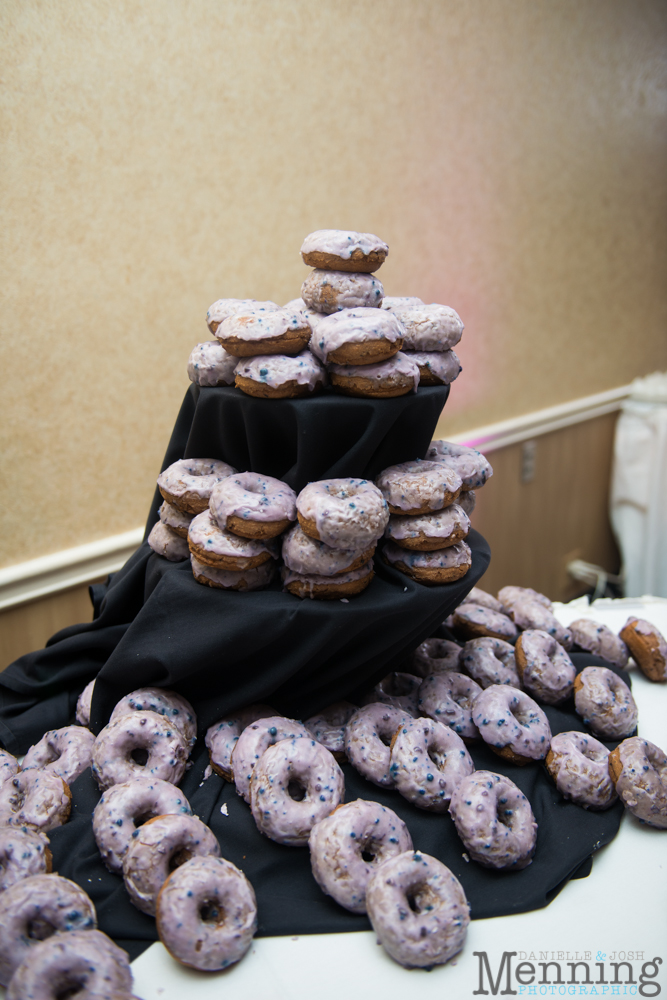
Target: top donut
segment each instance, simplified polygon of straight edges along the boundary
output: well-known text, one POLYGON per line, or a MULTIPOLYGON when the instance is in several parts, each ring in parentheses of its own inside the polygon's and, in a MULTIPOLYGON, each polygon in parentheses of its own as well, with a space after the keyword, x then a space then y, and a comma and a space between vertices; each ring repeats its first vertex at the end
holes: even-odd
POLYGON ((388 255, 389 247, 374 234, 335 230, 319 230, 307 235, 301 248, 301 254, 305 264, 318 269, 372 273, 380 267, 388 255))

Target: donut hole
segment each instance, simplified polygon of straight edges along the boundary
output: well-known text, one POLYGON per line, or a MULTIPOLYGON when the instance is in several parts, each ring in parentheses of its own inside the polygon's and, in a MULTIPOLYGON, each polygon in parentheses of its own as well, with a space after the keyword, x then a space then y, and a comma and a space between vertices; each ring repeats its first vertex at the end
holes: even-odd
POLYGON ((149 757, 149 753, 147 749, 143 747, 137 747, 130 752, 130 759, 137 765, 141 767, 146 766, 149 757))
POLYGON ((531 724, 531 712, 529 708, 521 705, 510 707, 509 711, 521 726, 526 726, 531 724))
POLYGON ((503 825, 509 829, 512 829, 513 821, 513 809, 508 808, 507 799, 499 799, 496 803, 496 816, 498 821, 503 825))
POLYGON ((412 912, 419 915, 425 912, 435 909, 438 903, 438 898, 431 888, 427 883, 419 883, 406 891, 406 900, 412 912))
POLYGON ((382 744, 388 748, 390 748, 395 733, 395 729, 380 729, 378 728, 377 732, 378 738, 382 744))
POLYGON ((169 859, 168 865, 168 869, 170 873, 193 858, 193 852, 188 847, 182 847, 176 849, 169 859))
POLYGON ((135 817, 133 821, 136 828, 138 828, 157 816, 158 814, 154 812, 150 812, 143 813, 135 817))
POLYGON ((81 974, 69 973, 60 974, 52 986, 54 1000, 70 1000, 80 995, 86 990, 87 982, 87 977, 81 974))
POLYGON ((218 899, 213 898, 211 899, 205 899, 199 907, 199 915, 202 922, 216 926, 221 926, 225 920, 225 912, 218 899))
POLYGON ((302 801, 305 799, 307 792, 306 786, 298 779, 291 779, 287 786, 287 791, 291 799, 298 802, 302 801))
POLYGON ((446 753, 438 749, 437 745, 433 744, 434 745, 429 744, 427 747, 427 752, 428 758, 439 771, 444 770, 446 762, 446 753))
POLYGON ((376 855, 367 847, 361 849, 361 857, 364 862, 368 864, 372 864, 376 859, 376 855))
POLYGON ((400 697, 413 694, 415 689, 415 684, 413 680, 404 675, 394 672, 386 677, 378 687, 386 695, 392 697, 400 697))
POLYGON ((52 742, 48 742, 45 749, 45 754, 42 767, 54 762, 61 757, 61 752, 52 742))
POLYGON ((52 923, 43 917, 36 917, 32 920, 28 921, 26 929, 28 938, 35 941, 42 941, 52 936, 57 931, 52 923))

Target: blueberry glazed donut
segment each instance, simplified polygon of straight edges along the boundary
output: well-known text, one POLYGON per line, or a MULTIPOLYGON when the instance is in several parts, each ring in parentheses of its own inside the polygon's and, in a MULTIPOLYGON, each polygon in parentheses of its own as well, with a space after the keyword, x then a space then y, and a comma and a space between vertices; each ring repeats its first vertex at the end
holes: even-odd
POLYGON ((116 705, 110 717, 111 722, 123 715, 137 711, 150 711, 162 716, 180 730, 188 746, 192 748, 196 740, 197 728, 197 720, 195 712, 189 701, 175 691, 159 688, 147 687, 138 689, 123 697, 116 705))
POLYGON ((442 723, 464 739, 473 740, 479 738, 479 732, 473 720, 473 708, 478 697, 482 692, 482 688, 471 678, 454 671, 429 676, 423 681, 419 691, 418 709, 420 713, 442 723))
POLYGON ((373 560, 353 570, 339 573, 334 576, 328 576, 313 574, 299 574, 283 566, 281 573, 284 586, 284 590, 301 599, 313 599, 326 600, 343 599, 358 595, 368 587, 374 577, 373 560))
POLYGON ((345 761, 345 727, 348 721, 357 710, 357 706, 345 701, 341 701, 332 704, 325 708, 319 713, 304 721, 304 725, 313 738, 331 752, 339 762, 345 761))
POLYGON ((321 314, 331 314, 344 309, 371 308, 378 308, 382 301, 384 290, 380 281, 366 273, 353 273, 342 271, 313 270, 302 284, 301 293, 306 306, 321 314))
POLYGON ((311 735, 302 723, 280 716, 262 716, 255 721, 247 725, 240 735, 234 746, 231 759, 231 767, 237 792, 250 804, 250 786, 253 772, 258 762, 269 747, 280 741, 303 737, 310 739, 311 735))
POLYGON ((382 536, 389 518, 387 504, 378 488, 372 483, 362 479, 346 478, 320 481, 309 483, 298 495, 296 504, 298 520, 305 534, 335 549, 359 550, 371 546, 382 536))
POLYGON ((461 667, 484 689, 494 684, 507 684, 517 688, 521 688, 521 682, 517 671, 515 657, 515 650, 512 645, 502 640, 490 637, 481 637, 467 642, 461 651, 460 658, 461 667))
POLYGON ((90 766, 93 745, 95 741, 94 735, 87 729, 80 726, 70 726, 57 730, 47 731, 39 742, 30 747, 25 756, 22 767, 24 772, 36 768, 58 775, 69 785, 90 766))
POLYGON ((371 560, 376 546, 374 542, 350 549, 333 548, 305 533, 300 524, 295 524, 285 535, 282 545, 282 556, 286 567, 295 574, 310 575, 336 578, 340 573, 345 574, 365 566, 371 560))
POLYGON ((450 307, 434 303, 427 305, 402 307, 395 307, 390 311, 398 317, 404 329, 404 345, 407 350, 421 352, 444 352, 453 348, 460 340, 465 326, 456 311, 450 307))
POLYGON ((5 751, 0 749, 0 785, 9 778, 12 778, 20 769, 18 761, 14 756, 5 751))
POLYGON ((276 303, 269 301, 262 302, 252 299, 220 299, 213 303, 207 311, 207 325, 212 333, 216 333, 219 325, 230 316, 248 309, 267 312, 276 310, 280 308, 276 303))
POLYGON ((201 562, 191 553, 190 561, 194 579, 198 583, 214 589, 244 591, 260 589, 268 585, 274 577, 276 564, 274 560, 270 559, 253 568, 241 570, 227 570, 211 566, 201 562))
POLYGON ((25 772, 20 772, 0 785, 0 824, 8 824, 19 827, 29 827, 45 833, 67 822, 70 813, 71 801, 71 794, 68 784, 58 775, 50 771, 33 769, 25 772))
POLYGON ((552 705, 560 704, 573 695, 576 669, 569 656, 553 636, 539 630, 528 629, 519 635, 515 648, 516 666, 524 687, 530 694, 544 703, 552 705))
POLYGON ((412 658, 411 670, 415 675, 424 678, 434 674, 459 670, 459 660, 462 650, 458 643, 433 637, 426 640, 417 647, 412 658))
POLYGON ((533 699, 523 692, 508 685, 493 685, 483 690, 475 701, 472 716, 481 736, 494 752, 505 759, 520 765, 544 759, 550 748, 551 732, 547 716, 533 699))
POLYGON ((262 355, 239 361, 236 369, 235 386, 247 394, 258 398, 277 399, 303 397, 312 395, 327 384, 327 374, 325 368, 309 350, 303 350, 294 357, 282 355, 262 355))
POLYGON ((210 500, 210 508, 214 520, 220 528, 245 538, 265 540, 282 534, 296 518, 296 494, 287 484, 272 477, 253 472, 245 472, 224 479, 213 489, 210 500))
POLYGON ((438 813, 446 812, 453 792, 461 780, 473 772, 474 764, 461 738, 450 728, 430 718, 418 718, 400 727, 393 739, 390 768, 395 786, 401 795, 420 809, 438 813))
POLYGON ((77 701, 76 714, 76 720, 78 724, 87 727, 89 726, 92 697, 95 681, 93 678, 86 686, 80 695, 77 701))
POLYGON ((636 731, 638 714, 636 704, 629 688, 622 679, 611 670, 604 667, 589 666, 575 676, 574 683, 574 693, 575 709, 597 736, 610 740, 621 739, 631 736, 636 731))
POLYGON ((95 1000, 134 1000, 131 994, 133 978, 127 953, 100 931, 94 929, 85 931, 59 932, 36 944, 17 968, 7 990, 7 1000, 58 1000, 58 998, 75 996, 95 1000))
POLYGON ((134 777, 158 778, 177 784, 183 776, 188 755, 187 744, 180 730, 162 716, 152 711, 135 711, 118 717, 101 730, 93 746, 92 761, 92 773, 102 791, 115 784, 123 783, 134 777))
POLYGON ((435 513, 413 516, 407 515, 403 516, 392 514, 384 535, 399 547, 419 551, 431 551, 446 548, 466 538, 470 530, 470 520, 461 507, 455 503, 435 513))
POLYGON ((365 366, 384 362, 401 350, 403 339, 403 330, 400 323, 393 314, 371 307, 337 311, 319 321, 310 343, 311 350, 320 361, 325 364, 365 366))
POLYGON ((510 616, 518 627, 523 630, 535 630, 546 633, 553 637, 564 649, 569 650, 572 645, 572 633, 562 625, 551 612, 540 603, 530 600, 517 600, 510 609, 510 616))
POLYGON ((52 860, 48 837, 28 828, 16 828, 9 825, 0 828, 0 894, 16 883, 31 876, 50 873, 52 866, 52 860))
POLYGON ((348 365, 330 364, 328 367, 332 385, 336 391, 345 395, 362 398, 394 398, 417 390, 419 383, 419 370, 415 362, 401 351, 387 360, 376 364, 348 365))
POLYGON ((374 234, 351 231, 329 230, 318 230, 310 234, 305 238, 300 251, 304 263, 314 268, 362 273, 372 273, 380 267, 388 255, 389 247, 374 234))
POLYGON ((382 554, 386 563, 420 583, 428 585, 438 585, 458 580, 466 575, 472 564, 472 553, 466 542, 462 541, 443 549, 422 552, 404 549, 390 542, 385 545, 382 554))
POLYGON ((400 727, 410 721, 411 717, 401 710, 382 703, 374 703, 365 706, 354 713, 348 722, 345 731, 345 749, 348 760, 359 773, 368 780, 381 787, 391 787, 393 783, 390 767, 390 745, 393 737, 400 727))
POLYGON ((403 354, 419 367, 419 384, 425 386, 448 385, 457 379, 462 370, 460 360, 453 350, 441 352, 425 352, 404 350, 403 354))
POLYGON ((667 681, 667 642, 657 628, 647 621, 630 617, 620 633, 620 638, 626 645, 641 671, 651 681, 667 681))
POLYGON ((518 628, 507 615, 495 611, 485 605, 467 603, 468 599, 454 610, 452 626, 455 633, 469 639, 489 637, 511 642, 518 637, 518 628))
POLYGON ((461 479, 457 473, 437 463, 417 460, 392 466, 380 473, 375 484, 385 498, 391 514, 408 515, 425 515, 448 507, 455 502, 461 490, 461 479))
POLYGON ((206 387, 219 386, 234 386, 235 370, 239 358, 226 352, 217 340, 197 344, 190 354, 187 367, 187 371, 190 381, 197 385, 206 387))
POLYGON ((187 540, 188 529, 194 515, 183 512, 174 507, 165 500, 161 505, 158 512, 160 521, 173 532, 182 538, 187 540))
POLYGON ((478 770, 462 780, 452 795, 449 810, 459 835, 471 858, 486 868, 521 870, 531 863, 536 844, 537 825, 528 799, 511 780, 502 775, 485 770, 478 770))
POLYGON ((401 672, 391 672, 380 681, 364 699, 363 704, 371 704, 375 702, 381 702, 397 708, 411 715, 417 714, 417 708, 418 694, 421 683, 421 678, 412 674, 401 672))
POLYGON ((619 744, 609 757, 609 770, 617 792, 626 808, 640 821, 660 829, 667 829, 667 756, 659 747, 647 740, 637 737, 632 737, 619 744))
POLYGON ((493 470, 487 459, 478 451, 470 447, 441 440, 437 440, 432 442, 426 455, 426 460, 441 463, 455 470, 461 478, 463 491, 467 491, 481 488, 493 474, 493 470))
POLYGON ((226 352, 238 358, 275 355, 293 356, 300 353, 307 347, 312 331, 302 310, 277 309, 269 311, 246 308, 226 318, 217 328, 216 337, 226 352))
POLYGON ((185 513, 197 514, 207 509, 212 489, 220 480, 236 473, 236 469, 222 461, 203 458, 190 458, 178 460, 161 473, 157 480, 158 487, 163 498, 170 504, 185 513))
POLYGON ((172 562, 181 562, 187 559, 189 555, 189 549, 186 540, 159 519, 150 531, 147 541, 152 550, 158 555, 172 562))
POLYGON ((209 754, 211 769, 225 780, 234 781, 231 761, 233 752, 239 737, 245 728, 258 720, 276 715, 275 710, 267 705, 256 704, 252 705, 213 724, 206 732, 205 741, 209 754))
POLYGON ((201 564, 217 569, 237 571, 253 569, 278 555, 277 543, 271 538, 247 538, 233 533, 225 528, 219 527, 210 508, 193 518, 188 531, 188 543, 191 555, 201 564))
POLYGON ((627 665, 629 656, 626 644, 605 625, 589 619, 579 619, 570 623, 568 627, 571 634, 574 648, 601 657, 620 669, 624 669, 627 665))
POLYGON ((595 738, 577 731, 570 731, 557 734, 552 738, 550 748, 545 761, 546 766, 560 793, 567 798, 586 809, 603 810, 609 807, 618 799, 609 771, 609 750, 595 738))

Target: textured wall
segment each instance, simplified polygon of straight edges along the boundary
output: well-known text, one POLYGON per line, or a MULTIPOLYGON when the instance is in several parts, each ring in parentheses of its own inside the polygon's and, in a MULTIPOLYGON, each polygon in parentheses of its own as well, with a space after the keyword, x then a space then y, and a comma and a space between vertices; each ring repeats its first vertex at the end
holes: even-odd
POLYGON ((614 386, 667 365, 665 52, 667 8, 662 0, 333 0, 112 0, 5 0, 0 9, 3 155, 1 421, 3 464, 0 505, 0 566, 134 527, 143 521, 163 451, 187 381, 185 366, 190 347, 207 336, 203 314, 220 295, 285 300, 296 296, 306 271, 297 253, 304 234, 328 226, 376 231, 392 248, 381 274, 387 294, 413 294, 454 305, 468 324, 460 352, 465 371, 453 390, 444 429, 453 432, 614 386))

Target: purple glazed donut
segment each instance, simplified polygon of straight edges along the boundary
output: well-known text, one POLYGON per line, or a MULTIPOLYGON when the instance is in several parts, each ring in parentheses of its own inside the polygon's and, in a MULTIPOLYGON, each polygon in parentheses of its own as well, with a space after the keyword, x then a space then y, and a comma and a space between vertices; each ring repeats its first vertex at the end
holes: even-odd
POLYGON ((366 906, 370 921, 379 941, 394 960, 403 966, 428 968, 448 961, 462 949, 470 919, 469 908, 463 888, 448 868, 435 858, 420 852, 408 851, 384 862, 369 879, 366 896, 366 906))
POLYGON ((39 941, 58 931, 91 931, 97 924, 94 906, 85 892, 71 880, 52 874, 42 874, 20 880, 0 894, 0 984, 7 985, 17 967, 26 960, 39 941))
POLYGON ((347 478, 326 480, 309 483, 299 494, 296 501, 298 519, 305 533, 323 542, 332 548, 359 551, 372 546, 383 534, 389 518, 388 506, 375 484, 362 479, 347 478))
POLYGON ((426 640, 419 645, 413 654, 411 666, 412 671, 415 675, 424 678, 433 674, 459 670, 459 660, 462 650, 460 646, 454 642, 433 637, 426 640))
POLYGON ((22 767, 24 771, 35 769, 51 772, 58 775, 69 785, 90 766, 93 745, 95 741, 94 735, 86 728, 79 726, 69 726, 58 730, 48 731, 39 742, 30 747, 25 756, 22 767))
POLYGON ((339 574, 345 574, 365 566, 371 558, 375 550, 375 543, 365 544, 360 548, 346 549, 334 548, 307 535, 298 523, 285 534, 282 544, 282 556, 286 567, 294 573, 299 575, 333 577, 339 574))
POLYGON ((34 875, 45 874, 51 871, 51 854, 47 837, 28 828, 17 828, 7 825, 0 828, 0 893, 21 880, 34 875))
POLYGON ((553 637, 564 649, 570 649, 572 645, 572 635, 570 631, 560 624, 552 612, 536 601, 526 600, 517 600, 513 605, 510 612, 510 616, 518 627, 523 630, 538 630, 546 633, 553 637))
POLYGON ((406 306, 394 305, 391 310, 400 319, 405 331, 404 348, 415 351, 443 352, 452 348, 459 342, 464 328, 463 323, 454 309, 445 305, 434 303, 406 306))
POLYGON ((110 723, 124 715, 138 711, 150 711, 162 716, 180 731, 189 747, 193 746, 196 740, 197 728, 197 719, 192 705, 181 695, 171 690, 152 687, 147 687, 136 690, 125 696, 117 703, 110 717, 110 723))
POLYGON ((343 357, 340 351, 367 344, 375 344, 381 341, 380 358, 375 351, 372 357, 368 356, 369 363, 374 364, 381 358, 387 357, 400 350, 402 343, 403 329, 401 324, 392 313, 382 311, 374 305, 333 312, 317 323, 315 332, 309 345, 314 355, 324 364, 337 362, 355 364, 349 357, 343 357))
POLYGON ((481 488, 493 474, 493 470, 487 459, 477 450, 466 446, 442 440, 437 440, 432 442, 425 457, 427 461, 439 462, 455 470, 461 478, 463 491, 481 488))
POLYGON ((65 823, 69 817, 71 802, 71 795, 68 784, 58 775, 52 772, 36 769, 32 769, 26 772, 20 772, 0 785, 0 822, 20 827, 27 826, 45 833, 65 823))
POLYGON ((667 829, 667 754, 653 743, 639 737, 632 737, 619 744, 609 757, 609 770, 617 792, 626 808, 638 819, 642 822, 660 829, 667 829))
POLYGON ((231 765, 237 792, 250 804, 250 784, 254 768, 266 750, 280 741, 300 737, 310 737, 310 734, 303 724, 298 721, 275 715, 261 717, 248 725, 241 733, 233 749, 231 765))
POLYGON ((183 965, 204 971, 216 971, 226 968, 241 959, 249 949, 257 927, 257 909, 255 895, 251 884, 241 870, 223 858, 206 857, 192 859, 179 867, 170 875, 159 892, 156 907, 157 930, 163 944, 174 958, 183 965))
POLYGON ((184 513, 164 500, 158 511, 161 522, 182 538, 187 539, 188 529, 194 515, 189 513, 184 513))
POLYGON ((235 369, 239 359, 225 351, 221 344, 217 340, 199 343, 193 349, 188 360, 187 371, 190 381, 200 386, 233 386, 235 378, 235 369))
POLYGON ((625 738, 633 734, 637 726, 638 713, 636 704, 629 688, 610 668, 589 666, 576 675, 574 682, 574 699, 576 711, 597 736, 612 740, 625 738))
POLYGON ((215 485, 223 479, 236 473, 236 469, 221 460, 205 458, 189 458, 176 461, 161 473, 156 481, 161 494, 167 502, 186 513, 197 514, 207 509, 211 493, 215 485))
POLYGON ((280 741, 267 749, 254 768, 250 788, 250 803, 253 816, 260 832, 276 842, 290 846, 299 846, 307 844, 313 825, 335 810, 344 798, 344 779, 342 771, 332 754, 322 745, 309 737, 298 737, 280 741))
POLYGON ((506 586, 498 592, 497 598, 507 613, 513 608, 516 603, 527 600, 531 602, 536 602, 552 612, 553 608, 551 601, 544 595, 530 588, 515 586, 506 586))
POLYGON ((220 528, 213 517, 213 511, 209 508, 193 518, 188 530, 188 543, 191 554, 199 563, 218 569, 233 571, 240 571, 259 567, 265 562, 278 555, 278 545, 275 539, 248 538, 224 528, 220 528))
POLYGON ((466 643, 461 651, 460 660, 461 668, 484 689, 494 684, 508 684, 517 688, 521 688, 521 682, 516 667, 514 646, 502 640, 488 636, 470 640, 466 643))
POLYGON ((219 844, 214 834, 198 817, 181 814, 158 816, 148 821, 132 833, 129 847, 123 861, 123 876, 130 899, 139 910, 150 915, 155 915, 156 900, 159 892, 172 870, 194 857, 220 856, 219 844))
POLYGON ((93 929, 84 931, 76 930, 66 933, 57 933, 35 945, 17 968, 7 991, 7 1000, 58 1000, 63 997, 75 996, 84 1000, 133 1000, 131 994, 133 979, 128 955, 102 932, 93 929))
POLYGON ((206 732, 205 742, 209 751, 210 763, 213 770, 224 779, 230 782, 234 780, 231 762, 233 751, 240 735, 246 727, 260 719, 276 715, 275 710, 269 706, 260 704, 252 705, 214 723, 206 732))
POLYGON ((577 731, 558 733, 552 738, 549 752, 545 762, 549 772, 561 794, 586 809, 604 810, 616 802, 617 796, 609 771, 609 749, 593 737, 577 731))
POLYGON ((384 292, 381 282, 371 274, 341 271, 314 269, 305 279, 301 288, 301 296, 308 307, 322 314, 330 314, 344 310, 370 308, 379 308, 384 292))
POLYGON ((315 740, 325 746, 339 761, 345 759, 345 727, 348 721, 357 710, 357 706, 345 701, 341 701, 332 704, 304 722, 305 727, 315 740))
POLYGON ((252 299, 240 299, 228 298, 215 301, 208 309, 206 319, 207 324, 211 332, 215 334, 219 325, 230 316, 234 315, 247 309, 258 311, 272 311, 280 308, 277 304, 271 301, 259 301, 252 299))
POLYGON ((88 727, 90 720, 90 714, 93 690, 95 682, 93 678, 86 686, 80 695, 77 701, 76 714, 76 721, 82 726, 88 727))
POLYGON ((529 694, 546 704, 557 705, 571 697, 576 673, 576 668, 562 646, 553 635, 539 629, 527 629, 518 638, 516 644, 516 663, 523 685, 529 694))
POLYGON ((203 563, 191 554, 190 559, 194 579, 201 584, 215 589, 234 590, 244 592, 263 588, 271 582, 275 573, 275 563, 272 558, 255 567, 241 570, 227 570, 207 565, 203 563))
POLYGON ((482 689, 473 679, 457 672, 451 671, 443 674, 432 675, 423 681, 419 691, 418 709, 423 714, 447 726, 464 739, 475 739, 479 737, 479 732, 473 721, 472 712, 473 706, 482 689))
POLYGON ((322 890, 347 910, 356 913, 366 913, 366 890, 369 879, 381 864, 394 856, 413 849, 412 840, 407 826, 392 810, 372 801, 358 799, 338 807, 333 813, 316 824, 311 830, 309 843, 312 874, 322 890))
POLYGON ((399 672, 392 672, 383 678, 364 699, 362 704, 371 704, 375 702, 381 702, 403 711, 412 716, 417 715, 417 704, 421 682, 421 678, 411 674, 399 672))
POLYGON ((525 764, 531 761, 544 759, 550 747, 551 732, 548 720, 542 709, 524 692, 507 685, 491 685, 480 694, 475 703, 473 711, 473 720, 485 742, 499 755, 517 764, 525 764))
POLYGON ((147 540, 148 544, 156 554, 172 562, 178 562, 186 560, 190 554, 187 541, 171 528, 160 520, 152 528, 147 540))
POLYGON ((412 719, 404 711, 379 702, 364 706, 355 712, 346 725, 345 734, 345 749, 348 760, 363 777, 381 787, 391 787, 393 783, 390 770, 390 744, 393 737, 400 727, 412 719))
POLYGON ((0 785, 10 778, 17 774, 20 769, 17 759, 6 751, 0 749, 0 785))
POLYGON ((97 847, 106 866, 112 872, 122 871, 122 863, 136 829, 147 819, 168 814, 192 816, 192 810, 184 794, 172 784, 164 780, 139 777, 126 782, 114 785, 105 791, 94 810, 92 824, 97 847))
POLYGON ((92 758, 92 773, 100 789, 104 790, 115 784, 122 783, 137 777, 159 778, 177 784, 183 776, 188 755, 187 745, 181 731, 163 716, 151 711, 132 711, 118 717, 101 730, 94 744, 92 758))
MULTIPOLYGON (((296 519, 296 494, 287 484, 275 478, 252 472, 244 472, 224 479, 211 491, 210 508, 214 518, 220 528, 226 528, 239 534, 245 534, 243 524, 251 525, 251 527, 277 525, 280 532, 286 528, 288 523, 296 519)), ((268 534, 262 535, 251 533, 248 537, 273 537, 268 534)))
POLYGON ((283 566, 281 572, 283 584, 283 590, 292 594, 300 599, 320 599, 324 600, 347 599, 360 593, 370 584, 374 576, 374 563, 372 559, 356 569, 329 576, 311 574, 307 575, 295 572, 283 566))
POLYGON ((468 516, 458 504, 454 503, 442 510, 434 513, 418 515, 391 515, 384 535, 401 547, 421 551, 433 551, 453 545, 467 536, 470 530, 470 521, 468 516))
POLYGON ((451 729, 441 723, 429 718, 418 718, 402 726, 395 736, 391 750, 390 771, 396 788, 402 796, 419 808, 434 812, 446 812, 453 792, 460 781, 474 770, 474 764, 461 738, 451 729))
POLYGON ((468 597, 465 602, 456 608, 453 614, 452 628, 457 635, 461 635, 467 639, 479 638, 487 636, 510 642, 516 640, 518 633, 518 628, 508 616, 483 605, 468 603, 468 597))
POLYGON ((627 645, 605 625, 589 619, 579 619, 569 624, 568 628, 571 633, 574 647, 583 651, 603 658, 618 668, 623 669, 627 666, 629 657, 627 645))
POLYGON ((420 384, 427 385, 450 384, 457 379, 462 370, 460 359, 452 349, 443 352, 428 351, 414 351, 404 350, 402 353, 418 366, 420 374, 420 384))
POLYGON ((462 780, 452 796, 449 809, 459 835, 471 858, 485 867, 500 869, 522 869, 530 864, 535 850, 537 833, 537 825, 528 799, 512 781, 504 776, 487 770, 479 770, 462 780))
POLYGON ((381 472, 375 482, 385 499, 392 514, 426 514, 446 508, 455 502, 461 490, 461 478, 454 470, 435 462, 416 460, 391 466, 381 472))
POLYGON ((504 614, 504 609, 502 604, 490 594, 479 588, 473 587, 468 594, 463 603, 470 603, 485 607, 497 613, 504 614))

